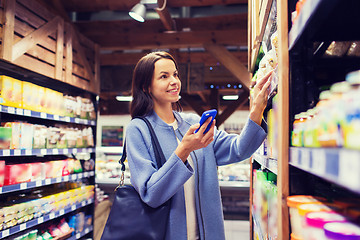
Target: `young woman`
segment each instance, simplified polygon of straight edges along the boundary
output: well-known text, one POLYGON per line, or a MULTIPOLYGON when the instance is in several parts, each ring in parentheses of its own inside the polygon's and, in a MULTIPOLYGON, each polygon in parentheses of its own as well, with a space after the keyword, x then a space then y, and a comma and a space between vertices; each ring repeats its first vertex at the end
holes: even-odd
POLYGON ((133 119, 126 129, 127 153, 132 184, 136 189, 145 203, 156 208, 171 198, 171 207, 167 229, 166 239, 173 240, 199 239, 206 240, 220 240, 225 239, 222 208, 217 171, 217 166, 234 163, 249 158, 263 141, 266 135, 264 129, 260 126, 263 112, 266 106, 269 86, 268 75, 261 80, 255 87, 253 105, 247 122, 241 134, 230 134, 216 129, 214 120, 208 133, 203 133, 211 119, 207 120, 197 133, 193 133, 199 126, 200 117, 195 114, 180 113, 181 108, 179 102, 181 83, 179 76, 177 63, 171 55, 165 52, 152 52, 141 58, 134 69, 132 87, 133 100, 130 108, 131 116, 145 116, 151 122, 167 160, 160 169, 157 169, 149 131, 145 123, 140 119, 133 119))

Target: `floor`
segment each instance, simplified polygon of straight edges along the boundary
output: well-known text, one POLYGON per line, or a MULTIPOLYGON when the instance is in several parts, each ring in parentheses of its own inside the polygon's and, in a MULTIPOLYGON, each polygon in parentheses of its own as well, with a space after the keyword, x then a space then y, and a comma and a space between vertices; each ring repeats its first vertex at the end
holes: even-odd
POLYGON ((231 220, 225 220, 224 222, 225 228, 225 232, 226 240, 249 240, 250 238, 250 230, 249 221, 231 220))

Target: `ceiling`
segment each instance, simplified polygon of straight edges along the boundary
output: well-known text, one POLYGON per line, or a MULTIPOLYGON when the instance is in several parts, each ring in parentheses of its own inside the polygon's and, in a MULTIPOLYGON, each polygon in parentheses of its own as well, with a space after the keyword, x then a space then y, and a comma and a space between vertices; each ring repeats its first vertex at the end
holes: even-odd
POLYGON ((248 58, 247 39, 247 0, 158 0, 158 9, 148 9, 145 23, 140 23, 129 17, 128 12, 140 0, 50 0, 41 1, 54 9, 67 20, 72 22, 78 31, 96 43, 100 46, 101 81, 100 110, 101 114, 119 114, 128 113, 128 103, 119 102, 114 99, 116 95, 130 95, 132 69, 136 63, 145 53, 156 50, 165 50, 174 55, 180 66, 180 74, 183 84, 181 96, 181 102, 184 110, 192 109, 198 113, 211 108, 217 108, 222 113, 217 120, 220 124, 237 109, 248 109, 248 101, 250 81, 250 76, 247 69, 248 58), (222 101, 222 95, 235 94, 239 95, 239 99, 235 101, 222 101))

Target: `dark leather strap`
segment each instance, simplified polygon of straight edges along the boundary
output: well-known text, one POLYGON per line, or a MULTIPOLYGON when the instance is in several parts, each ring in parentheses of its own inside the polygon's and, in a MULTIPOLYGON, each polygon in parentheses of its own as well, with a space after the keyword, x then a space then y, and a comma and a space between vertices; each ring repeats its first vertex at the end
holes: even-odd
MULTIPOLYGON (((150 122, 144 117, 143 117, 138 116, 133 118, 138 118, 143 120, 147 125, 150 132, 152 143, 154 150, 157 166, 158 170, 166 160, 163 152, 161 148, 158 140, 154 130, 150 122)), ((125 171, 125 166, 124 162, 126 158, 126 139, 124 142, 123 153, 121 158, 119 161, 119 162, 122 166, 120 170, 125 171)))

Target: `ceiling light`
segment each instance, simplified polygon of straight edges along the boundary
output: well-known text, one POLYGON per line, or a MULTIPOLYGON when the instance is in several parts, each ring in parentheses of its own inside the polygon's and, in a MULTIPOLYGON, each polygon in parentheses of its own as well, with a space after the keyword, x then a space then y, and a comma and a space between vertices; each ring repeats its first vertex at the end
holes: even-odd
POLYGON ((240 97, 237 95, 225 95, 221 97, 223 98, 221 99, 226 100, 236 100, 240 97))
POLYGON ((133 100, 132 96, 116 96, 116 100, 119 101, 124 101, 129 102, 133 100))
POLYGON ((144 22, 145 21, 146 9, 153 9, 158 8, 157 0, 142 0, 132 8, 129 12, 130 17, 140 22, 144 22))
POLYGON ((140 22, 144 22, 145 20, 146 8, 144 4, 140 3, 138 3, 131 9, 129 13, 130 17, 131 17, 136 20, 140 22))

